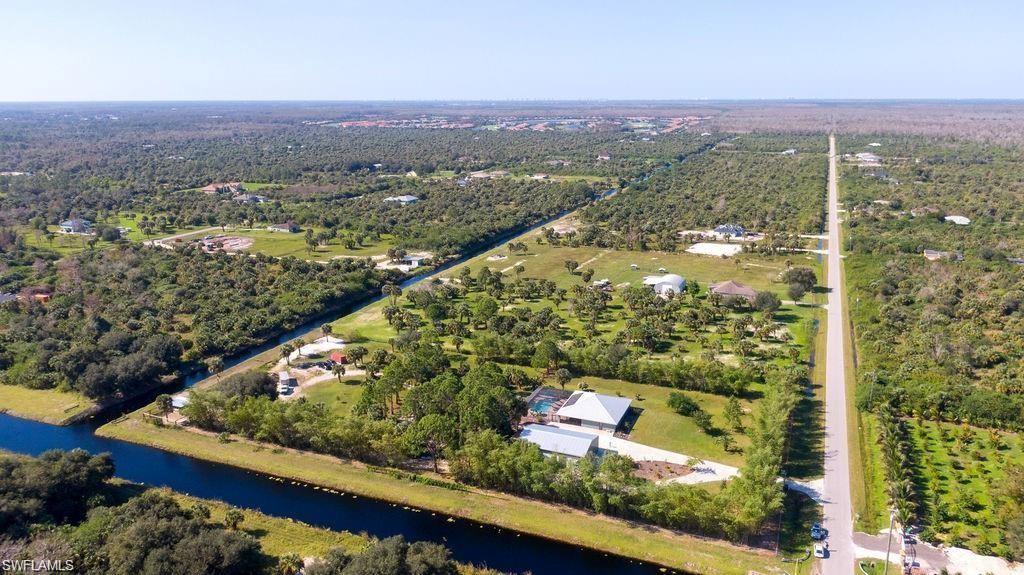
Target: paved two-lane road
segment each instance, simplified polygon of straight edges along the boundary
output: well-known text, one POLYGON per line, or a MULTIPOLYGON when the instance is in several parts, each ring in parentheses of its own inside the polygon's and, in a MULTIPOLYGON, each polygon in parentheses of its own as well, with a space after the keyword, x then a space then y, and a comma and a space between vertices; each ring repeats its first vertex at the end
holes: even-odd
POLYGON ((851 575, 854 571, 853 525, 850 482, 847 410, 847 398, 844 335, 846 296, 841 279, 842 272, 840 260, 841 244, 838 202, 835 139, 833 134, 829 139, 828 178, 828 239, 827 286, 830 290, 827 297, 826 386, 825 409, 825 468, 823 494, 824 506, 824 527, 828 529, 830 556, 821 563, 821 571, 826 575, 851 575))

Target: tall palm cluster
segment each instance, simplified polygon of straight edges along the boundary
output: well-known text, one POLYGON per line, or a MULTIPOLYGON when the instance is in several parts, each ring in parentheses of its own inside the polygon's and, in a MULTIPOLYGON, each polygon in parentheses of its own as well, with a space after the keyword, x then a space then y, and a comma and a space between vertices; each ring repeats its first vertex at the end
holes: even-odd
POLYGON ((915 520, 917 508, 915 491, 912 476, 909 439, 905 422, 899 417, 897 409, 889 403, 880 408, 878 415, 880 424, 879 429, 879 441, 884 462, 884 469, 889 498, 894 509, 896 521, 905 529, 915 520))

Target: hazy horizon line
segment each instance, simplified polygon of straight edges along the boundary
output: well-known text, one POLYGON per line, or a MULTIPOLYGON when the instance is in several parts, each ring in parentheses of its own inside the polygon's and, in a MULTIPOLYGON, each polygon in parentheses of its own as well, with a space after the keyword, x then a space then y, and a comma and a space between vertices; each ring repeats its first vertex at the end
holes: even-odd
POLYGON ((547 103, 552 104, 616 104, 620 103, 673 104, 746 103, 935 103, 939 102, 958 103, 1024 103, 1024 97, 976 97, 966 98, 944 97, 917 97, 835 98, 795 97, 791 98, 675 98, 671 99, 655 98, 555 98, 464 99, 456 98, 437 99, 423 98, 361 99, 183 99, 65 100, 0 100, 0 105, 53 104, 175 104, 231 103, 254 104, 259 103, 274 104, 304 103, 315 104, 529 104, 547 103))

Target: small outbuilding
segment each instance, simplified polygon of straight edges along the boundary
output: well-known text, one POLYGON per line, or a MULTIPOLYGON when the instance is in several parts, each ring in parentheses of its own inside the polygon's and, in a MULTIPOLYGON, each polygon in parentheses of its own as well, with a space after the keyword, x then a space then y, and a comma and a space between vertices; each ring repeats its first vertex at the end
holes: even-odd
POLYGON ((953 223, 957 225, 961 225, 965 226, 970 224, 971 220, 965 216, 959 215, 949 215, 944 217, 944 221, 953 223))
POLYGON ((564 429, 558 427, 539 424, 530 424, 525 426, 519 437, 522 440, 537 445, 545 455, 557 455, 575 459, 579 459, 597 450, 598 436, 593 434, 564 429))
POLYGON ((678 294, 682 292, 686 285, 685 279, 677 274, 666 274, 659 276, 647 276, 643 278, 644 285, 650 286, 656 294, 667 297, 671 294, 678 294))

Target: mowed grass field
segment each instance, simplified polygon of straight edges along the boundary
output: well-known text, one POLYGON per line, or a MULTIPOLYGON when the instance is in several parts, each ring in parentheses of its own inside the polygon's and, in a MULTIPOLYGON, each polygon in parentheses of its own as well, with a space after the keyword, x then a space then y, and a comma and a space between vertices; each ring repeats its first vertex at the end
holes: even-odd
MULTIPOLYGON (((88 242, 93 236, 85 235, 61 234, 57 225, 50 225, 46 228, 53 233, 52 241, 47 239, 45 235, 27 227, 23 227, 21 231, 28 245, 51 249, 63 255, 69 255, 88 249, 88 242)), ((124 227, 130 229, 122 238, 135 242, 140 242, 199 229, 203 227, 168 227, 156 230, 152 235, 148 236, 141 231, 139 223, 144 215, 136 213, 130 214, 126 213, 106 218, 101 222, 93 222, 109 227, 124 227)), ((99 239, 95 245, 95 249, 105 249, 115 244, 99 239)), ((156 216, 148 215, 149 219, 153 220, 156 216)))
POLYGON ((363 388, 361 384, 363 376, 343 377, 340 383, 337 379, 321 382, 307 387, 302 391, 303 395, 310 403, 324 403, 334 415, 345 416, 350 414, 353 407, 358 400, 363 388))
MULTIPOLYGON (((339 239, 333 239, 328 244, 318 246, 312 253, 307 250, 304 230, 297 233, 272 232, 263 227, 250 229, 230 229, 224 234, 235 236, 253 238, 254 244, 246 251, 257 252, 276 257, 291 256, 302 259, 325 260, 340 256, 349 257, 368 257, 385 254, 391 248, 395 247, 394 238, 386 234, 378 241, 367 241, 364 245, 349 249, 339 239)), ((314 234, 324 230, 314 228, 314 234)))
MULTIPOLYGON (((710 284, 731 279, 761 291, 771 291, 787 300, 787 285, 774 281, 785 268, 787 260, 794 265, 813 267, 820 278, 822 268, 815 255, 795 254, 788 257, 747 255, 736 258, 720 258, 683 253, 621 251, 591 247, 567 247, 536 244, 533 240, 540 232, 534 232, 520 239, 528 245, 528 251, 511 253, 504 247, 491 250, 433 277, 455 278, 464 267, 469 267, 474 275, 484 266, 514 279, 516 266, 523 265, 522 277, 549 279, 565 290, 583 282, 578 274, 570 274, 564 263, 569 260, 580 263, 579 270, 593 269, 593 280, 608 279, 613 286, 640 285, 646 275, 659 275, 661 268, 684 277, 688 281, 696 281, 704 292, 710 284), (490 260, 495 256, 505 256, 500 260, 490 260), (637 264, 637 271, 630 267, 637 264)), ((333 323, 334 333, 357 333, 371 344, 384 344, 395 335, 380 311, 389 304, 381 300, 355 314, 341 318, 333 323)), ((786 305, 776 313, 777 320, 786 323, 796 339, 806 344, 806 335, 800 321, 814 316, 817 310, 812 306, 786 305)), ((621 300, 617 297, 608 308, 614 311, 621 309, 621 300)), ((813 304, 819 294, 808 294, 804 301, 813 304)), ((598 325, 608 331, 619 327, 616 323, 598 325)), ((528 303, 519 305, 551 306, 548 302, 528 303)), ((570 328, 575 320, 566 314, 570 328)))
POLYGON ((92 408, 97 404, 79 393, 58 391, 51 389, 37 390, 14 385, 0 385, 0 410, 8 412, 12 415, 57 425, 64 424, 70 419, 92 408))
MULTIPOLYGON (((730 429, 723 415, 727 398, 719 395, 690 391, 681 392, 700 404, 702 408, 711 415, 715 426, 732 434, 737 450, 726 452, 715 437, 700 430, 691 418, 678 414, 667 405, 668 396, 676 389, 588 376, 574 379, 572 386, 584 383, 593 391, 612 396, 618 395, 632 399, 631 407, 641 412, 630 432, 629 439, 636 442, 698 458, 738 466, 744 463, 743 449, 750 445, 750 439, 743 433, 738 433, 730 429)), ((756 402, 749 399, 740 399, 744 411, 743 422, 746 427, 752 421, 752 412, 756 402)))

